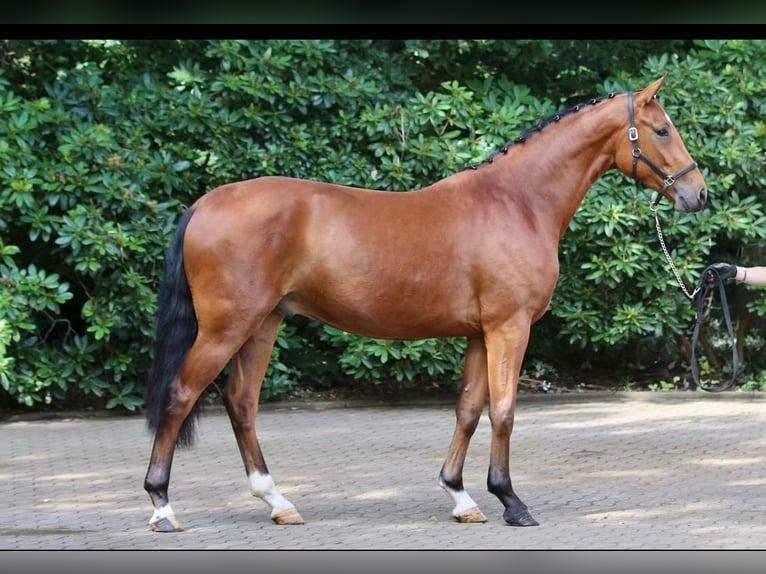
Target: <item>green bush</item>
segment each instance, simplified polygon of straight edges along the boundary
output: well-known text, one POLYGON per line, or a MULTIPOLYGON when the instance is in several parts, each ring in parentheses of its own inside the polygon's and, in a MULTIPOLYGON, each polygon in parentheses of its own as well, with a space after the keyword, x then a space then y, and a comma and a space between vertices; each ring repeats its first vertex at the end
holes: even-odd
MULTIPOLYGON (((0 72, 0 383, 3 404, 54 407, 91 401, 112 408, 139 409, 143 404, 145 375, 151 355, 157 287, 167 246, 180 213, 200 195, 225 182, 275 174, 381 189, 416 189, 477 162, 570 100, 643 85, 667 73, 664 103, 707 177, 713 199, 711 209, 697 216, 677 217, 662 209, 666 233, 685 280, 691 285, 702 267, 716 259, 758 264, 764 253, 763 175, 759 142, 764 140, 764 41, 590 42, 575 51, 567 41, 183 41, 68 41, 5 41, 0 44, 4 65, 0 72)), ((656 241, 647 195, 617 173, 602 180, 587 197, 561 246, 562 275, 550 312, 533 331, 529 361, 567 366, 650 337, 663 339, 667 363, 680 362, 677 340, 688 335, 694 312, 675 285, 656 241)), ((363 339, 302 319, 283 325, 264 389, 264 396, 278 396, 296 384, 331 386, 340 379, 368 379, 406 384, 425 379, 455 380, 461 375, 464 340, 398 342, 363 339)), ((763 343, 764 302, 748 289, 731 287, 754 369, 763 343)))
MULTIPOLYGON (((693 216, 676 215, 666 202, 658 211, 667 241, 687 287, 693 290, 704 267, 719 260, 748 265, 764 264, 762 248, 766 234, 763 149, 766 84, 761 64, 766 56, 765 41, 699 41, 688 54, 647 58, 642 76, 648 79, 668 75, 661 96, 665 109, 677 126, 706 178, 710 193, 710 206, 703 212, 693 216)), ((551 307, 547 333, 552 332, 580 348, 595 351, 647 337, 663 338, 662 352, 656 357, 670 363, 689 359, 679 349, 688 348, 688 340, 696 313, 678 286, 661 251, 649 205, 653 198, 622 175, 610 174, 596 184, 583 203, 561 244, 562 276, 551 307)), ((738 310, 737 323, 744 326, 747 313, 764 318, 763 299, 756 290, 728 285, 733 306, 738 310)), ((762 360, 763 337, 752 335, 763 327, 761 322, 747 320, 752 329, 741 332, 740 339, 749 341, 743 354, 756 364, 762 360)), ((625 74, 604 84, 604 90, 626 89, 637 80, 625 74)), ((719 362, 728 357, 723 350, 719 362)), ((722 324, 714 328, 723 333, 722 324)))

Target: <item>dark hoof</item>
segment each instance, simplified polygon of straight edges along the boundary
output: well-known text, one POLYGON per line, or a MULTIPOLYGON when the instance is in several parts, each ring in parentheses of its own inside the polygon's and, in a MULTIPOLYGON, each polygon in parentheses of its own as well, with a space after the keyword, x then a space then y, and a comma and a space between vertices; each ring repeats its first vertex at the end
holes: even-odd
POLYGON ((525 508, 524 510, 511 514, 507 513, 503 516, 505 520, 509 525, 526 527, 529 526, 538 526, 539 524, 525 508))
POLYGON ((155 532, 167 533, 168 532, 180 532, 184 530, 183 526, 178 521, 174 516, 167 516, 169 517, 161 518, 155 522, 150 523, 151 530, 155 532))

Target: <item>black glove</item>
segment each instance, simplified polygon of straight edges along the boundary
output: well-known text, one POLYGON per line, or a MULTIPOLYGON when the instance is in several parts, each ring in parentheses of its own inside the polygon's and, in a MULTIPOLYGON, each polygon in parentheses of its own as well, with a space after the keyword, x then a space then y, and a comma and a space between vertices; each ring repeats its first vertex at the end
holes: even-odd
POLYGON ((722 281, 728 279, 736 277, 737 271, 737 266, 723 262, 719 263, 715 263, 708 268, 713 271, 719 276, 722 281))

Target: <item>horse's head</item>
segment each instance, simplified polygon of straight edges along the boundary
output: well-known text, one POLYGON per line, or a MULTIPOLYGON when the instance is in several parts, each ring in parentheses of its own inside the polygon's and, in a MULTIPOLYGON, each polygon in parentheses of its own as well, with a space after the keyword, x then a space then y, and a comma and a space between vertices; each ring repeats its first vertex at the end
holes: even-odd
POLYGON ((707 187, 701 172, 687 150, 677 130, 656 97, 664 82, 664 76, 640 92, 628 93, 628 103, 625 113, 629 123, 628 133, 618 140, 616 159, 618 168, 644 185, 659 192, 654 206, 665 196, 673 201, 677 212, 692 213, 704 209, 707 199, 707 187))

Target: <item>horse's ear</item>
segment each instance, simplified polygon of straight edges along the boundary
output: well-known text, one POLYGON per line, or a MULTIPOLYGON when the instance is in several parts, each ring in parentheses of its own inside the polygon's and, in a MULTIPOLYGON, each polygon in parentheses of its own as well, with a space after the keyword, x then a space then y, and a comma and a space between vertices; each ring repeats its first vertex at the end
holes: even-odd
POLYGON ((636 95, 636 103, 646 104, 654 99, 663 85, 665 81, 665 76, 660 77, 660 78, 644 89, 636 95))

